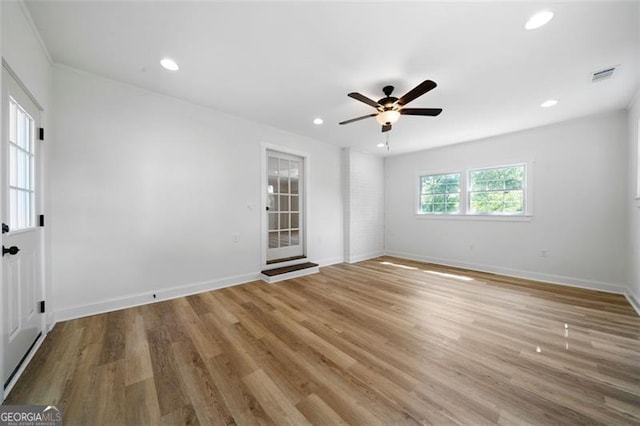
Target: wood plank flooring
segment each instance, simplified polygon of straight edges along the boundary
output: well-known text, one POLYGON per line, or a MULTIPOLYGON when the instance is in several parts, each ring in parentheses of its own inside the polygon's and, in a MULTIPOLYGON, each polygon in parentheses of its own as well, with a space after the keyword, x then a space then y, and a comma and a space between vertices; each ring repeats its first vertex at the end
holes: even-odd
POLYGON ((345 264, 322 268, 321 273, 270 285, 258 282, 57 324, 7 399, 5 404, 59 404, 64 408, 64 425, 291 424, 295 425, 382 424, 640 424, 640 320, 623 296, 545 284, 385 257, 350 265, 345 264))

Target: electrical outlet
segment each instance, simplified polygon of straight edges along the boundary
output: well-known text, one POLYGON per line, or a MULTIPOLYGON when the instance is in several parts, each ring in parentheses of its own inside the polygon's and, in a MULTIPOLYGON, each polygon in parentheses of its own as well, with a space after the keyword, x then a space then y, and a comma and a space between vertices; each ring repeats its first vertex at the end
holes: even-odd
POLYGON ((232 239, 233 243, 238 243, 239 241, 239 234, 236 233, 232 235, 232 239))
POLYGON ((546 249, 542 249, 540 252, 540 257, 545 258, 549 257, 548 256, 548 250, 546 249))

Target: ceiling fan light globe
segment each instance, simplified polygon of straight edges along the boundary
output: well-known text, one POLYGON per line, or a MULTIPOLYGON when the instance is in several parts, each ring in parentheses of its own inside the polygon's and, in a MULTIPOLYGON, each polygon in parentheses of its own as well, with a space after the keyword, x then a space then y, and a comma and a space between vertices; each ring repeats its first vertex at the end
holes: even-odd
POLYGON ((382 112, 376 116, 376 119, 379 124, 384 125, 388 125, 393 124, 397 122, 400 116, 400 112, 396 110, 388 110, 382 112))

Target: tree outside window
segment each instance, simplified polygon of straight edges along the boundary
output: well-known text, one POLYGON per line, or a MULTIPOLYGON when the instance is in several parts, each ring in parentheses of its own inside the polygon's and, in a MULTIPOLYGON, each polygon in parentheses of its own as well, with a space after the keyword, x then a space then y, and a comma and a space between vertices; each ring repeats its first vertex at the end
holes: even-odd
POLYGON ((519 165, 502 167, 470 170, 469 174, 468 209, 469 214, 483 214, 512 215, 525 214, 525 165, 519 165))
POLYGON ((421 176, 420 181, 420 213, 425 214, 456 214, 460 213, 461 173, 451 173, 449 174, 444 174, 421 176))

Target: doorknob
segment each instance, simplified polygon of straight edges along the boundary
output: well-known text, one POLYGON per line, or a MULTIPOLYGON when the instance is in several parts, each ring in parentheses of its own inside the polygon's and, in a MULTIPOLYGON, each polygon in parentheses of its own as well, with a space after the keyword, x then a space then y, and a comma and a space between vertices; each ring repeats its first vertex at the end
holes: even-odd
POLYGON ((17 246, 12 246, 9 248, 5 248, 3 245, 2 248, 2 256, 3 256, 8 253, 8 254, 13 255, 17 254, 20 250, 17 246))

